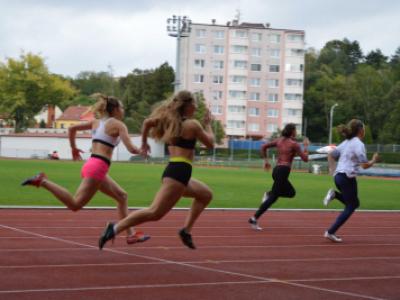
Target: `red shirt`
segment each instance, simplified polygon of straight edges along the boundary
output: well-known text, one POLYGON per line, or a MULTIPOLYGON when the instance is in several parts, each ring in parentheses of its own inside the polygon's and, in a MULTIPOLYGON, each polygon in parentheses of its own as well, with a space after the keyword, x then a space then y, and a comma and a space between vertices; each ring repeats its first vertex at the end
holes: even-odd
POLYGON ((278 156, 277 165, 282 165, 291 167, 292 161, 296 155, 300 156, 303 161, 308 162, 308 155, 302 151, 300 145, 294 140, 291 138, 281 137, 270 142, 262 145, 261 150, 263 157, 265 157, 266 150, 269 148, 276 147, 278 152, 278 156))

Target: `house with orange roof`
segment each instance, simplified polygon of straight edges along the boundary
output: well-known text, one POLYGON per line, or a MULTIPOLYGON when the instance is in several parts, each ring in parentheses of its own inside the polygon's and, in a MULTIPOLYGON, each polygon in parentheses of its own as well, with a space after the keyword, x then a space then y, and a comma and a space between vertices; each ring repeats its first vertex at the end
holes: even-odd
POLYGON ((91 121, 96 118, 94 114, 91 110, 91 106, 82 106, 78 105, 80 106, 72 106, 68 107, 58 119, 56 119, 55 124, 55 128, 62 129, 67 128, 74 125, 85 122, 91 121))

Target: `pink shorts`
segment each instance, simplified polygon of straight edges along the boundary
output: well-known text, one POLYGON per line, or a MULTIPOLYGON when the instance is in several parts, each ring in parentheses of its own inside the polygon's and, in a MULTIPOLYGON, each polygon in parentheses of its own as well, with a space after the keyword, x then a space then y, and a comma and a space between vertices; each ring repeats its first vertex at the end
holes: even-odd
POLYGON ((108 161, 108 163, 107 164, 107 159, 104 158, 104 159, 96 157, 90 157, 83 166, 81 170, 81 177, 84 178, 92 178, 97 180, 102 181, 104 180, 108 172, 110 166, 108 161))

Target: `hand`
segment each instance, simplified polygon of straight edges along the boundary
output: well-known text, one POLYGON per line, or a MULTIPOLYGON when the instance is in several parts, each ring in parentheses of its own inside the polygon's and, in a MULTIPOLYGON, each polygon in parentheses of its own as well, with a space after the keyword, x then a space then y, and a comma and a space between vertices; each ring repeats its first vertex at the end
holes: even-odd
POLYGON ((377 152, 373 154, 372 160, 374 163, 380 160, 379 154, 377 152))
POLYGON ((212 116, 210 111, 207 107, 203 120, 204 127, 205 126, 210 125, 212 121, 212 116))
POLYGON ((303 140, 303 144, 306 149, 309 145, 310 143, 310 142, 308 138, 306 136, 303 140))
POLYGON ((271 168, 271 164, 267 161, 269 160, 265 160, 264 165, 264 169, 265 171, 269 171, 271 168))
POLYGON ((78 161, 83 159, 82 158, 80 154, 85 152, 80 149, 76 148, 72 148, 71 150, 72 154, 72 157, 74 161, 78 161))
POLYGON ((146 158, 150 155, 148 154, 151 153, 151 149, 148 143, 143 143, 140 149, 140 155, 144 157, 145 158, 146 158))

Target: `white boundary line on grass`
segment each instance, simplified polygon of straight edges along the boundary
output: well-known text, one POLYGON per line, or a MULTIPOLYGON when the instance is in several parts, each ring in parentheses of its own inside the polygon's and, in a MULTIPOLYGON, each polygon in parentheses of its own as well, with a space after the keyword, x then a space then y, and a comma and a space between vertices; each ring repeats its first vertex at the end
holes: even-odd
MULTIPOLYGON (((291 286, 300 287, 308 289, 355 297, 363 298, 365 299, 380 300, 383 298, 378 298, 366 295, 355 293, 341 291, 332 289, 324 288, 281 280, 277 279, 251 275, 237 272, 232 272, 219 269, 178 262, 170 260, 149 256, 135 254, 133 253, 107 248, 103 250, 113 253, 120 254, 142 258, 155 261, 168 263, 180 266, 223 274, 242 277, 257 280, 268 283, 272 283, 272 282, 285 284, 291 286)), ((90 245, 67 240, 63 239, 40 234, 12 227, 6 225, 0 224, 0 227, 11 230, 19 232, 36 236, 41 238, 48 239, 64 243, 70 244, 77 245, 88 248, 97 248, 97 247, 90 245)), ((0 294, 5 293, 4 291, 0 291, 0 294)), ((65 291, 68 289, 59 289, 65 291)), ((102 289, 99 286, 98 289, 102 289)), ((78 291, 79 289, 73 289, 78 291)), ((29 290, 32 292, 33 290, 29 290)))
MULTIPOLYGON (((0 205, 0 209, 45 209, 66 210, 70 210, 65 207, 61 206, 34 206, 26 205, 28 206, 20 205, 0 205)), ((324 212, 337 211, 341 211, 344 209, 330 209, 326 208, 316 209, 301 209, 279 208, 271 208, 270 211, 298 211, 302 212, 302 211, 306 212, 311 211, 324 212)), ((206 208, 206 210, 213 211, 253 211, 257 208, 206 208)), ((116 209, 116 207, 112 206, 86 206, 80 210, 107 210, 116 209)), ((400 210, 379 210, 361 209, 357 209, 357 212, 367 212, 400 213, 400 210)), ((174 207, 173 210, 188 210, 189 208, 174 207)), ((130 210, 148 208, 146 207, 129 207, 130 210)))

